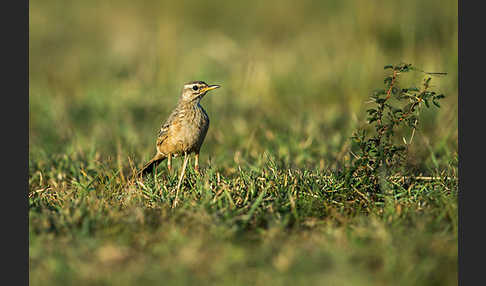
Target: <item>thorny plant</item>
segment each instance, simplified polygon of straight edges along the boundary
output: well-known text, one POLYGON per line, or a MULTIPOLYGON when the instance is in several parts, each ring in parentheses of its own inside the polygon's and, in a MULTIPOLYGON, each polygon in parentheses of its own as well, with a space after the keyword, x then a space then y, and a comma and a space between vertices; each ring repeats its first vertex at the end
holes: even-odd
POLYGON ((408 152, 408 148, 412 142, 415 132, 419 125, 419 114, 422 107, 431 108, 430 101, 435 106, 440 108, 439 100, 446 96, 431 90, 432 75, 443 75, 447 73, 433 73, 425 72, 409 64, 401 64, 395 65, 388 65, 383 68, 389 72, 385 77, 384 82, 385 88, 374 91, 369 102, 374 105, 367 110, 367 126, 360 128, 354 132, 352 138, 357 147, 357 152, 352 153, 353 157, 347 177, 355 188, 359 185, 359 188, 373 194, 380 192, 380 187, 390 175, 403 175, 407 172, 403 168, 408 152), (400 88, 399 80, 403 74, 411 71, 417 71, 426 75, 420 88, 416 87, 400 88), (402 134, 409 131, 410 136, 408 140, 403 136, 401 141, 396 138, 398 133, 402 134), (367 129, 373 131, 368 134, 367 129))

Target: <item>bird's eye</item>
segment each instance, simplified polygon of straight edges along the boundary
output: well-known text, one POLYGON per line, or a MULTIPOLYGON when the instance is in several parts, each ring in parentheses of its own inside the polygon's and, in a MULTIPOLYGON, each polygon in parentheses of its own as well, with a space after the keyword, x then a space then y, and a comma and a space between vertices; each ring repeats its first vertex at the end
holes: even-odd
POLYGON ((196 85, 194 85, 193 88, 193 90, 197 91, 198 90, 198 86, 196 85))

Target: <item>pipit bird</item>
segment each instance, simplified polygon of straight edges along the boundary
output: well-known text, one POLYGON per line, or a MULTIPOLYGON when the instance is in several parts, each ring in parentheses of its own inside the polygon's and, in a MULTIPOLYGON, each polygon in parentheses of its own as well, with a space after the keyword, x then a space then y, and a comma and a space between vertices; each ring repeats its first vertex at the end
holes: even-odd
POLYGON ((153 168, 167 158, 167 166, 170 172, 172 156, 184 155, 184 161, 181 174, 177 188, 179 189, 181 181, 183 177, 190 153, 195 153, 195 170, 199 171, 199 152, 209 127, 209 118, 207 114, 200 104, 200 100, 205 96, 207 92, 220 87, 219 85, 209 85, 202 81, 195 81, 184 84, 181 96, 176 107, 162 126, 159 132, 156 142, 156 155, 140 170, 138 174, 144 175, 152 172, 153 168))

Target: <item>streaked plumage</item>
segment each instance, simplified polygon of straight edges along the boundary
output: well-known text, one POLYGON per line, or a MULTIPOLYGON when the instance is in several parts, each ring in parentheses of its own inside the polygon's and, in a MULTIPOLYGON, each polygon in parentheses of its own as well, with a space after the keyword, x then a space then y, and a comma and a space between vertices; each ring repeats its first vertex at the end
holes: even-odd
POLYGON ((220 87, 217 85, 208 85, 201 81, 194 81, 184 85, 180 99, 176 107, 161 127, 156 142, 156 154, 138 173, 143 175, 151 172, 159 163, 168 158, 168 168, 170 169, 172 156, 187 155, 194 153, 196 157, 195 164, 196 171, 198 168, 198 156, 209 127, 209 118, 207 114, 200 104, 200 101, 208 91, 220 87))

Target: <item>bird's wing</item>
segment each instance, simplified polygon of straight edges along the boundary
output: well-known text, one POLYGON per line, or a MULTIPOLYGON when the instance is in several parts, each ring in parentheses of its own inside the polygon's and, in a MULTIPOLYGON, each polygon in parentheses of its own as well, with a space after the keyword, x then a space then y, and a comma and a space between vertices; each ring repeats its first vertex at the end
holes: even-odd
POLYGON ((169 116, 165 122, 163 123, 161 128, 159 131, 157 140, 156 144, 159 145, 163 143, 161 142, 164 142, 168 136, 168 132, 171 125, 177 117, 177 116, 179 112, 177 108, 169 115, 169 116))

